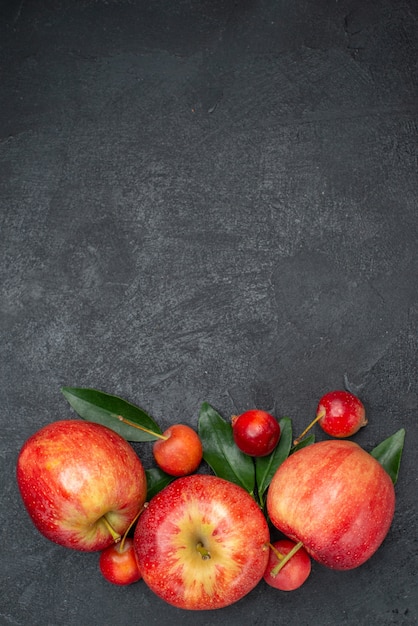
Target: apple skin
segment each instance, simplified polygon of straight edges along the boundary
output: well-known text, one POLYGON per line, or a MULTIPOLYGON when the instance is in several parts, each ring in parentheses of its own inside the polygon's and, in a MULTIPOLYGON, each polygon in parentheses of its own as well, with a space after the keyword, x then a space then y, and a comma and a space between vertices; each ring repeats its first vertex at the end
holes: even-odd
POLYGON ((158 439, 153 446, 153 452, 154 458, 158 466, 169 475, 179 477, 191 474, 196 471, 202 460, 203 454, 203 447, 199 435, 190 426, 182 424, 176 424, 169 427, 163 434, 164 439, 158 439))
POLYGON ((60 545, 77 550, 86 551, 102 550, 115 542, 104 520, 104 516, 117 534, 122 535, 140 510, 146 498, 146 477, 142 463, 131 446, 121 436, 104 426, 90 422, 74 420, 60 420, 43 427, 24 443, 17 460, 17 481, 23 502, 36 528, 48 539, 60 545))
POLYGON ((196 474, 174 480, 151 500, 148 507, 140 516, 134 533, 134 543, 142 578, 155 594, 168 603, 179 608, 191 610, 205 610, 222 608, 239 600, 251 591, 263 577, 269 556, 269 530, 265 517, 252 497, 240 486, 213 475, 196 474), (204 549, 211 555, 205 558, 204 549))
POLYGON ((392 522, 395 506, 395 493, 392 481, 378 461, 354 442, 342 440, 329 440, 313 444, 294 453, 284 461, 273 476, 267 496, 267 511, 273 525, 294 541, 302 541, 305 548, 315 560, 332 569, 347 570, 358 567, 372 556, 384 540, 392 522))
POLYGON ((105 579, 113 584, 121 586, 132 584, 141 579, 141 574, 138 565, 132 538, 128 537, 123 541, 119 543, 111 545, 101 552, 99 563, 99 567, 102 574, 105 579))

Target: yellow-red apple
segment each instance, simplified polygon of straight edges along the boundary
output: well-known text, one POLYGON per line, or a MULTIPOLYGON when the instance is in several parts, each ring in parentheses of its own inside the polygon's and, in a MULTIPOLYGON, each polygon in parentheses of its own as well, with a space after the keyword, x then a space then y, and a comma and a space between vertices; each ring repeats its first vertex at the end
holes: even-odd
POLYGON ((146 478, 142 463, 131 446, 120 436, 111 430, 99 424, 76 420, 61 420, 45 426, 27 440, 20 451, 17 463, 17 481, 24 504, 34 524, 43 535, 52 541, 66 547, 84 551, 101 550, 118 541, 140 510, 146 498, 146 478))
POLYGON ((333 569, 346 570, 359 566, 372 556, 386 537, 394 515, 395 501, 394 486, 389 476, 377 460, 355 443, 342 440, 329 440, 313 444, 297 451, 285 460, 272 478, 267 497, 267 510, 272 523, 287 536, 297 542, 301 542, 314 559, 333 569))
POLYGON ((141 574, 145 582, 157 595, 168 603, 180 608, 194 610, 217 609, 234 603, 251 591, 263 577, 269 556, 269 529, 265 518, 255 501, 242 487, 212 475, 194 474, 174 481, 154 497, 140 517, 135 530, 134 543, 141 574))

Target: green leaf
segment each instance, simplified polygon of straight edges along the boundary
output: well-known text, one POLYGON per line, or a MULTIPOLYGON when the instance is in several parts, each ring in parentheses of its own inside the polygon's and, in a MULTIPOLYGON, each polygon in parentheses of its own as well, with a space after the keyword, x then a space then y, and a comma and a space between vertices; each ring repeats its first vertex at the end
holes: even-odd
POLYGON ((165 487, 173 481, 175 477, 171 476, 167 474, 162 470, 158 468, 153 468, 145 470, 147 485, 147 500, 148 502, 158 493, 165 487))
POLYGON ((375 447, 370 453, 375 459, 377 459, 390 476, 394 485, 396 484, 398 477, 405 436, 405 429, 402 428, 398 431, 375 447))
POLYGON ((129 441, 136 442, 153 441, 158 439, 158 434, 162 434, 161 429, 147 413, 141 409, 120 398, 95 389, 67 387, 62 387, 61 391, 72 407, 83 419, 101 424, 113 430, 129 441), (120 421, 120 416, 151 432, 146 432, 120 421))
POLYGON ((315 436, 316 435, 312 434, 300 441, 297 445, 292 447, 290 451, 290 455, 297 451, 305 447, 314 443, 315 441, 315 436))
POLYGON ((280 438, 278 444, 271 454, 264 457, 257 457, 255 460, 257 489, 261 506, 263 507, 264 498, 263 497, 274 475, 278 468, 289 455, 292 443, 292 423, 289 418, 285 417, 278 422, 281 430, 280 438))
POLYGON ((241 452, 234 442, 232 427, 231 423, 226 421, 207 403, 203 403, 199 412, 198 432, 202 442, 203 448, 203 457, 206 462, 212 469, 217 476, 221 477, 241 486, 253 495, 255 486, 255 472, 253 458, 241 452))

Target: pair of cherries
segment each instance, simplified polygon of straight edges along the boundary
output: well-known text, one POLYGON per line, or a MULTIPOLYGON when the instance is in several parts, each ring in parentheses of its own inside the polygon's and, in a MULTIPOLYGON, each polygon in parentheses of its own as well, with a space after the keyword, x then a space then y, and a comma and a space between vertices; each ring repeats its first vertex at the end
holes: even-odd
MULTIPOLYGON (((320 400, 318 404, 315 418, 294 442, 296 446, 317 422, 324 432, 333 437, 340 438, 350 437, 367 424, 364 405, 356 396, 347 391, 336 390, 325 394, 320 400)), ((259 410, 250 410, 238 416, 233 416, 232 423, 234 440, 239 449, 246 454, 255 457, 269 455, 277 445, 280 438, 280 427, 276 419, 267 412, 259 410)))

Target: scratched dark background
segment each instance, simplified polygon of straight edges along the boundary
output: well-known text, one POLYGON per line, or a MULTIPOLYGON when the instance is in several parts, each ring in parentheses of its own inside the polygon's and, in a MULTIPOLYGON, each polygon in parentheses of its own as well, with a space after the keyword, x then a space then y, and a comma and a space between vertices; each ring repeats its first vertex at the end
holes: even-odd
MULTIPOLYGON (((2 466, 0 624, 25 626, 79 626, 182 623, 186 625, 406 625, 418 623, 417 554, 417 270, 418 6, 415 0, 280 0, 240 1, 22 0, 0 3, 0 94, 1 460, 2 466), (362 397, 370 424, 353 438, 368 450, 403 426, 407 433, 397 492, 397 510, 389 535, 377 554, 357 570, 337 574, 314 563, 311 577, 301 589, 287 595, 261 584, 238 604, 216 612, 189 613, 166 606, 140 583, 123 589, 109 585, 98 573, 98 554, 79 554, 51 544, 36 532, 21 504, 14 476, 17 453, 26 438, 51 420, 74 416, 59 390, 62 385, 94 387, 119 395, 148 410, 163 427, 178 420, 196 426, 200 403, 208 401, 224 416, 255 406, 291 417, 298 431, 308 422, 322 393, 345 385, 362 397)), ((147 468, 153 463, 148 443, 135 447, 147 468)))

